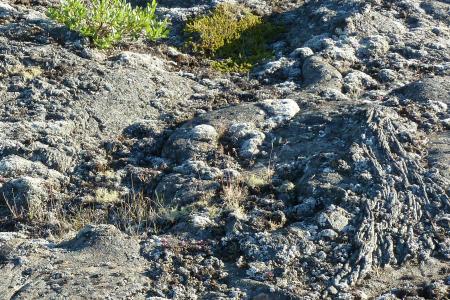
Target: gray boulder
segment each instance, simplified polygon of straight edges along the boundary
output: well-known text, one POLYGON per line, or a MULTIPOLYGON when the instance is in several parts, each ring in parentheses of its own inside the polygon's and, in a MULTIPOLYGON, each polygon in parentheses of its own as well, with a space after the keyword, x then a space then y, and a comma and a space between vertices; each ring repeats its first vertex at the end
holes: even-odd
POLYGON ((184 162, 189 159, 195 159, 206 158, 207 155, 212 153, 218 146, 217 140, 218 136, 217 131, 210 125, 202 124, 192 127, 194 128, 181 128, 177 130, 171 135, 163 148, 162 152, 163 158, 168 158, 178 163, 184 162))
POLYGON ((342 86, 342 76, 340 72, 322 58, 318 56, 313 56, 306 59, 303 65, 302 72, 304 80, 304 84, 306 88, 311 89, 318 91, 330 90, 340 90, 342 86))
POLYGON ((450 105, 450 76, 437 76, 435 77, 431 77, 425 78, 421 80, 413 82, 397 90, 396 89, 396 93, 402 96, 411 100, 421 102, 438 101, 443 102, 450 105))

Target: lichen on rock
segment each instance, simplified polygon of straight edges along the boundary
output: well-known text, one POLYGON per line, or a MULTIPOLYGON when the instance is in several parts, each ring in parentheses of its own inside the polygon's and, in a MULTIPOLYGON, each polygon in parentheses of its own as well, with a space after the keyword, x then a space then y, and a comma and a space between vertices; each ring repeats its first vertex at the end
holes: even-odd
MULTIPOLYGON (((52 1, 18 1, 0 3, 0 250, 0 297, 22 299, 79 297, 89 299, 398 299, 447 299, 450 282, 447 274, 450 255, 450 133, 450 69, 448 4, 435 0, 372 1, 350 0, 298 1, 239 0, 237 5, 221 1, 159 1, 160 18, 169 18, 174 26, 169 39, 154 43, 139 41, 125 43, 109 51, 98 51, 79 35, 50 21, 44 13, 52 1), (192 49, 185 49, 186 25, 195 23, 216 38, 208 40, 192 33, 192 49), (217 59, 232 71, 245 69, 245 73, 213 71, 210 64, 217 59), (226 55, 231 53, 233 64, 227 64, 226 55), (282 33, 271 23, 283 25, 282 33), (267 38, 258 34, 267 29, 267 38)), ((135 7, 146 3, 137 0, 129 2, 135 7)))

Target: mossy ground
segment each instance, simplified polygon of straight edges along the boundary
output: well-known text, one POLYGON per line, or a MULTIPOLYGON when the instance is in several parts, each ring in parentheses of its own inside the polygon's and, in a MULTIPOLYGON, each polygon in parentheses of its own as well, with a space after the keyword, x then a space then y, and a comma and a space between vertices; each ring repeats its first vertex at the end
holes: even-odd
POLYGON ((205 55, 214 60, 211 67, 224 72, 247 72, 257 63, 266 58, 270 58, 273 54, 269 48, 269 44, 274 41, 281 31, 282 28, 264 20, 262 17, 255 15, 248 9, 240 5, 226 4, 219 5, 208 15, 199 17, 188 22, 186 26, 185 31, 189 36, 187 44, 194 52, 205 55))

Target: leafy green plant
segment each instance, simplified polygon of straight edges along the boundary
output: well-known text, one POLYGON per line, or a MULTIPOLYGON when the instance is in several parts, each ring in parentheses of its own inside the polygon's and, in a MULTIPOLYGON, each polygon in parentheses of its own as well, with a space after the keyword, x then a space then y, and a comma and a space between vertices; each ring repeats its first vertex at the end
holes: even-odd
POLYGON ((128 39, 135 40, 143 36, 150 40, 156 40, 168 36, 168 20, 158 20, 155 14, 157 4, 156 0, 152 0, 145 8, 139 7, 134 8, 124 0, 64 0, 59 6, 53 7, 48 10, 48 16, 52 19, 67 26, 71 30, 79 32, 82 36, 90 38, 95 46, 101 48, 108 48, 121 41, 128 39))
POLYGON ((281 28, 264 21, 262 17, 254 15, 250 10, 240 5, 226 4, 219 4, 211 14, 194 19, 187 23, 185 30, 189 37, 187 44, 194 52, 200 53, 206 55, 215 60, 212 64, 213 68, 226 72, 247 72, 257 63, 263 59, 271 57, 272 53, 268 46, 269 42, 274 41, 281 28))

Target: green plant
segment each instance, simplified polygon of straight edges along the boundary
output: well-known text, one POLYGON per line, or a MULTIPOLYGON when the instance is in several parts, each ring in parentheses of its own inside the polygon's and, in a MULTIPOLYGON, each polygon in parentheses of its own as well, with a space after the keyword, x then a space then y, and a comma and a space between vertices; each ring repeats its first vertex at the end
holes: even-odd
POLYGON ((254 15, 250 10, 239 5, 227 4, 219 4, 211 14, 194 19, 188 22, 186 26, 185 31, 189 36, 187 44, 194 52, 204 54, 215 60, 212 64, 212 67, 218 70, 226 72, 248 72, 255 64, 264 59, 272 56, 272 52, 267 45, 275 39, 280 30, 280 28, 268 22, 265 22, 262 17, 254 15))
POLYGON ((96 47, 103 48, 108 48, 125 39, 135 40, 142 36, 150 40, 156 40, 168 36, 168 20, 158 20, 155 14, 157 4, 155 0, 150 3, 144 8, 138 7, 134 8, 124 0, 65 0, 59 6, 48 9, 48 16, 52 19, 67 26, 71 30, 79 32, 82 36, 87 37, 91 40, 96 47))

